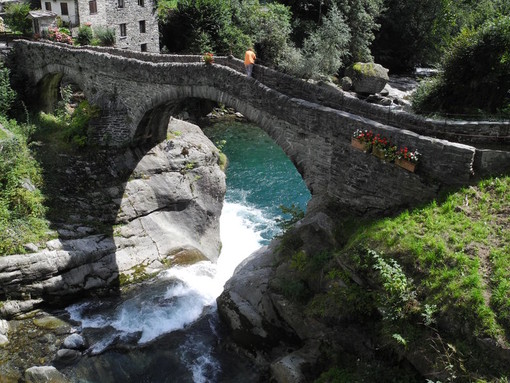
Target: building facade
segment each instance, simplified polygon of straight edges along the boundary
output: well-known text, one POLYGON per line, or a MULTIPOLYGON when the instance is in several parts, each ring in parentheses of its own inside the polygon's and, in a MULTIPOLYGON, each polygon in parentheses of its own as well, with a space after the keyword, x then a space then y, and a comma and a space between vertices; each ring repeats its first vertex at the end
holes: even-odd
POLYGON ((156 12, 155 0, 45 0, 41 0, 41 9, 54 12, 64 21, 70 24, 70 28, 76 28, 82 25, 90 25, 93 30, 97 27, 107 27, 115 30, 117 48, 128 49, 137 51, 159 53, 159 33, 156 12))

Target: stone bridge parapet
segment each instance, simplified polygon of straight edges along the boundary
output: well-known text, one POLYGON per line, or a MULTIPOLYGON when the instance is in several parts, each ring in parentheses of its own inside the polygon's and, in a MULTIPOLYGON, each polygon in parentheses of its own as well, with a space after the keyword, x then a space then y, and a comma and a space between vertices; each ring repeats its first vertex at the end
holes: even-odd
POLYGON ((386 214, 433 199, 444 189, 468 184, 473 181, 473 177, 508 170, 510 163, 508 152, 500 151, 483 152, 470 145, 452 142, 425 134, 427 129, 407 126, 408 121, 398 124, 388 124, 382 119, 373 118, 368 111, 376 107, 348 97, 337 89, 311 84, 260 66, 255 67, 254 78, 248 78, 244 75, 241 61, 226 57, 215 58, 215 65, 205 65, 199 56, 162 55, 124 51, 108 48, 78 48, 42 42, 16 41, 13 53, 12 69, 24 77, 29 88, 35 90, 34 97, 42 95, 50 103, 55 96, 59 80, 64 77, 76 83, 83 91, 88 100, 101 107, 104 113, 91 127, 89 137, 97 143, 115 146, 144 144, 148 141, 157 142, 165 139, 168 119, 176 102, 192 98, 212 100, 236 109, 267 132, 282 148, 295 165, 313 196, 311 207, 333 201, 359 214, 386 214), (422 155, 417 173, 409 173, 370 155, 354 150, 350 144, 350 139, 355 129, 369 129, 391 139, 395 144, 417 149, 422 155), (341 109, 340 100, 345 104, 360 107, 356 114, 341 109))

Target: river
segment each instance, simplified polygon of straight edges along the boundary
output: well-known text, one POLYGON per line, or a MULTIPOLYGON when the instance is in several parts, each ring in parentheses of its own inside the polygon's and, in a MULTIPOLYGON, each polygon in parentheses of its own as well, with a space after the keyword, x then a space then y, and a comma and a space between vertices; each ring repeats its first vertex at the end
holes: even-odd
POLYGON ((204 133, 222 148, 229 160, 227 171, 227 191, 220 221, 222 248, 218 263, 200 262, 190 266, 174 267, 161 273, 155 278, 123 294, 121 299, 113 298, 109 300, 81 302, 66 308, 79 330, 89 342, 88 354, 74 365, 61 370, 76 382, 179 382, 259 382, 259 374, 249 361, 226 349, 221 341, 224 335, 216 310, 216 300, 237 265, 254 251, 266 244, 281 231, 277 223, 282 216, 280 206, 296 206, 304 210, 310 195, 296 169, 280 148, 259 127, 246 123, 229 121, 216 123, 203 129, 204 133))

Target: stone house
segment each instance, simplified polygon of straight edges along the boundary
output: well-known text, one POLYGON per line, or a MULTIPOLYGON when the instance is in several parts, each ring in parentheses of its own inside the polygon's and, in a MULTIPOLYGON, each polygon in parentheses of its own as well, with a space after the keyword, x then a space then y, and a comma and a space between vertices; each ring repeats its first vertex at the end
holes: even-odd
POLYGON ((88 24, 93 28, 98 27, 106 27, 115 29, 116 39, 115 47, 145 52, 159 52, 159 33, 156 12, 155 0, 41 0, 41 9, 54 12, 65 22, 69 24, 75 36, 80 25, 88 24))

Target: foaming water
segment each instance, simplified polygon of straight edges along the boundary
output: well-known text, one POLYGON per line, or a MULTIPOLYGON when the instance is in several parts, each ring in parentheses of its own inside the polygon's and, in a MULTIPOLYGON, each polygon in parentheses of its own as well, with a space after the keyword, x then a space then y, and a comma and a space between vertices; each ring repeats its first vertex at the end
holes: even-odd
POLYGON ((79 329, 90 344, 89 352, 90 358, 83 358, 65 373, 81 382, 194 382, 256 382, 258 378, 250 363, 219 348, 217 340, 221 338, 215 300, 221 294, 224 285, 239 264, 251 254, 271 240, 280 230, 276 221, 281 216, 280 205, 288 206, 295 203, 304 210, 309 194, 296 170, 280 149, 258 128, 245 124, 232 126, 222 126, 212 132, 211 140, 228 140, 223 150, 231 161, 227 173, 227 194, 220 219, 221 253, 217 263, 204 261, 185 266, 176 266, 162 272, 156 277, 125 293, 121 297, 100 301, 89 301, 71 306, 67 309, 72 319, 80 324, 79 329))
POLYGON ((221 294, 224 284, 232 275, 237 265, 261 246, 262 237, 256 226, 270 219, 264 217, 261 211, 238 203, 225 202, 220 221, 222 245, 222 252, 216 264, 208 261, 203 261, 190 265, 173 267, 160 273, 151 284, 126 294, 121 302, 88 302, 71 306, 67 308, 72 320, 80 322, 82 330, 91 329, 104 329, 105 334, 90 349, 93 354, 101 353, 110 345, 125 342, 143 344, 152 341, 163 334, 182 329, 199 318, 207 307, 215 307, 217 297, 221 294))

